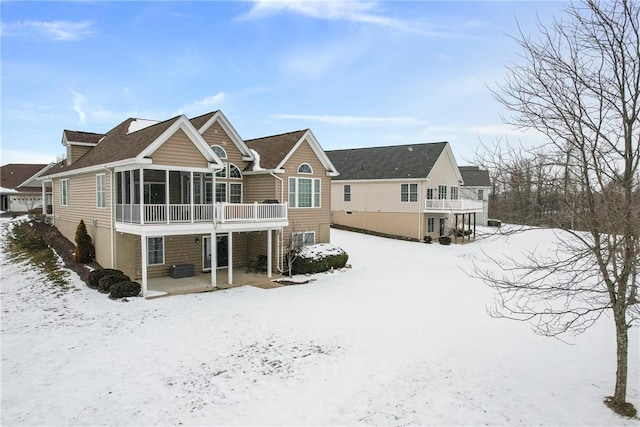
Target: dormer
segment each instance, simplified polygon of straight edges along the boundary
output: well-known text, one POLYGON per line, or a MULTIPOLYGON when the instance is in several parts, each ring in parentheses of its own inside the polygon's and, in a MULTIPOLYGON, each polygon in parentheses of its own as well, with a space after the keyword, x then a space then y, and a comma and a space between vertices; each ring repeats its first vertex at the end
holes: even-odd
POLYGON ((64 130, 63 132, 62 145, 65 146, 66 152, 67 165, 70 165, 76 161, 98 144, 100 140, 104 137, 104 134, 78 131, 64 130))

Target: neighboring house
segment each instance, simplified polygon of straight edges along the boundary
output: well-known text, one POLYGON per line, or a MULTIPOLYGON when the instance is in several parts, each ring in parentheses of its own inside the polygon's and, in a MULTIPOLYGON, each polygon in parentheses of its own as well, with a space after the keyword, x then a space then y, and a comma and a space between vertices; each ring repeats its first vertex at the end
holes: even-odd
MULTIPOLYGON (((220 110, 190 119, 183 115, 161 122, 129 118, 105 134, 99 134, 64 130, 62 142, 67 149, 67 159, 48 171, 43 181, 53 186, 53 222, 63 235, 73 241, 78 222, 83 219, 96 247, 96 260, 104 267, 117 268, 141 283, 145 294, 150 279, 169 275, 173 265, 193 264, 196 271, 213 272, 221 268, 228 268, 227 283, 233 283, 233 267, 246 266, 262 259, 268 277, 276 269, 283 269, 284 255, 292 246, 329 242, 330 218, 330 181, 338 173, 309 129, 244 142, 220 110)), ((216 274, 211 274, 211 285, 217 286, 216 274)))
POLYGON ((54 165, 40 164, 7 164, 0 167, 0 210, 16 214, 23 214, 33 210, 42 210, 51 204, 51 193, 50 189, 45 191, 45 202, 43 205, 43 191, 40 182, 36 179, 54 165))
POLYGON ((331 202, 333 224, 421 240, 426 236, 436 237, 452 234, 454 229, 474 229, 479 214, 483 213, 483 203, 476 199, 465 199, 461 188, 465 182, 448 142, 431 143, 328 151, 327 155, 341 174, 332 181, 331 202))
POLYGON ((483 170, 476 166, 460 166, 459 169, 464 183, 461 188, 461 198, 482 201, 483 205, 482 212, 477 213, 476 221, 478 225, 487 226, 489 207, 489 198, 492 188, 489 173, 487 170, 483 170))

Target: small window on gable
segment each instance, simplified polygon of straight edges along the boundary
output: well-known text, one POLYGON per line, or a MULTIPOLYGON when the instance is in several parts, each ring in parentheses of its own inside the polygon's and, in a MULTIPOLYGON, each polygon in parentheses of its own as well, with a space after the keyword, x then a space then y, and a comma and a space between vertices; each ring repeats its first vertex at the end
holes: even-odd
POLYGON ((303 174, 313 174, 313 171, 311 166, 307 163, 303 163, 299 166, 298 171, 298 173, 303 174))
POLYGON ((221 159, 225 159, 227 158, 227 154, 224 148, 219 145, 211 145, 212 150, 214 151, 217 156, 221 159))
POLYGON ((233 178, 240 179, 242 178, 242 174, 238 167, 232 164, 230 164, 229 167, 229 178, 233 178))

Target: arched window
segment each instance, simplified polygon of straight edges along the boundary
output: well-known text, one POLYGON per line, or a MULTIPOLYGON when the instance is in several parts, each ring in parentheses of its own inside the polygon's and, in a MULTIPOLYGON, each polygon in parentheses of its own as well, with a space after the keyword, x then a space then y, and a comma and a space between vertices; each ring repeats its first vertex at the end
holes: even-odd
POLYGON ((214 151, 217 156, 221 159, 225 159, 227 158, 227 154, 223 147, 222 147, 219 145, 211 145, 212 150, 214 151))
POLYGON ((298 171, 298 173, 303 174, 313 174, 313 171, 311 167, 308 163, 303 163, 299 166, 298 171))
POLYGON ((232 164, 229 164, 229 178, 241 179, 242 178, 242 174, 238 167, 232 164))

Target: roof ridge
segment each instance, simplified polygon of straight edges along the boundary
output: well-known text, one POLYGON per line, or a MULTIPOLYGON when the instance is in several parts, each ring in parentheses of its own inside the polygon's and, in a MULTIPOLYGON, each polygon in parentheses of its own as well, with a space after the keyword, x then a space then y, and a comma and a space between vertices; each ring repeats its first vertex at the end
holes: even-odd
POLYGON ((309 127, 305 129, 301 129, 293 131, 286 132, 278 134, 271 135, 245 140, 245 143, 262 139, 270 138, 288 135, 300 132, 304 132, 309 131, 309 127))
POLYGON ((327 152, 350 151, 355 150, 368 150, 386 148, 396 148, 414 146, 423 146, 441 144, 445 144, 450 143, 447 141, 437 141, 439 142, 416 143, 401 144, 393 145, 378 146, 370 147, 363 147, 347 148, 331 150, 324 150, 327 152))

